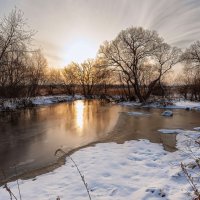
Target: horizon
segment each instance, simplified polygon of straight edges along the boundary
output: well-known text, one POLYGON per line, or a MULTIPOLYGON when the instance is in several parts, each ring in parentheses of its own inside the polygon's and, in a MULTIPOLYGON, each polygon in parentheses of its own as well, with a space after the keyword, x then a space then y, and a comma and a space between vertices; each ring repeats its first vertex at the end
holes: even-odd
POLYGON ((94 58, 101 44, 106 40, 111 40, 115 38, 121 30, 125 29, 131 26, 135 27, 141 26, 147 29, 156 30, 165 41, 171 45, 182 48, 186 48, 193 42, 199 39, 200 33, 200 23, 198 20, 200 16, 200 3, 196 0, 185 0, 181 1, 177 0, 170 2, 166 0, 159 1, 153 0, 150 2, 146 0, 138 1, 125 0, 115 2, 114 0, 104 1, 91 0, 83 1, 79 0, 75 1, 69 0, 61 2, 57 2, 44 0, 45 1, 12 0, 4 2, 1 0, 0 5, 1 16, 8 15, 15 5, 17 8, 22 10, 30 28, 36 30, 35 41, 35 46, 42 49, 50 67, 58 67, 58 68, 66 66, 73 61, 79 63, 89 58, 94 58))

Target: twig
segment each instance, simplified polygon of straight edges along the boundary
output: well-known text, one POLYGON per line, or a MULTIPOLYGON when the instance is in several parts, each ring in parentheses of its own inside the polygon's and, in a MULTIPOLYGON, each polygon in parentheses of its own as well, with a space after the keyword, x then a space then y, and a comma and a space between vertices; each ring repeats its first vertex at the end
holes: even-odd
MULTIPOLYGON (((22 200, 21 193, 19 185, 18 178, 17 179, 17 181, 18 191, 20 199, 21 200, 22 200)), ((16 165, 14 166, 15 170, 15 175, 17 176, 17 169, 16 165)))
MULTIPOLYGON (((17 198, 16 197, 8 186, 6 182, 4 185, 4 187, 9 194, 10 196, 10 200, 12 200, 12 198, 13 196, 15 200, 17 200, 17 198)), ((1 170, 4 177, 6 180, 6 176, 4 170, 1 170)))
POLYGON ((71 161, 72 161, 76 168, 79 174, 86 189, 89 199, 92 200, 90 194, 88 187, 88 186, 85 180, 84 175, 83 176, 78 166, 71 156, 69 154, 68 156, 66 152, 61 149, 57 149, 55 153, 56 156, 58 152, 60 152, 64 155, 67 155, 67 157, 69 157, 71 161))
POLYGON ((197 199, 200 199, 200 195, 199 191, 196 186, 194 182, 193 178, 188 172, 183 163, 181 163, 181 166, 182 170, 184 173, 188 181, 191 186, 193 191, 194 191, 194 193, 197 197, 197 199))

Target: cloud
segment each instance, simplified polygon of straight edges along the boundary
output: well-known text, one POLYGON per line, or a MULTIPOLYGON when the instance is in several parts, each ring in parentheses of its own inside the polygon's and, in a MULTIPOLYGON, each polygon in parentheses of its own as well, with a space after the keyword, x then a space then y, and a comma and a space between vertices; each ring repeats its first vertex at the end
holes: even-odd
MULTIPOLYGON (((45 50, 46 55, 49 59, 51 63, 54 58, 54 65, 57 59, 57 65, 66 65, 65 60, 66 46, 70 45, 78 38, 85 40, 91 38, 96 48, 104 41, 113 39, 121 30, 131 26, 142 26, 146 28, 156 30, 168 43, 184 48, 194 41, 200 39, 200 0, 65 0, 61 1, 49 0, 7 0, 9 1, 0 0, 0 11, 5 13, 5 14, 9 12, 10 8, 16 6, 22 9, 29 20, 30 25, 38 31, 36 38, 41 41, 41 45, 45 50)), ((85 48, 85 57, 86 56, 94 55, 92 53, 86 52, 88 48, 85 48)), ((73 59, 76 55, 72 55, 73 59)))

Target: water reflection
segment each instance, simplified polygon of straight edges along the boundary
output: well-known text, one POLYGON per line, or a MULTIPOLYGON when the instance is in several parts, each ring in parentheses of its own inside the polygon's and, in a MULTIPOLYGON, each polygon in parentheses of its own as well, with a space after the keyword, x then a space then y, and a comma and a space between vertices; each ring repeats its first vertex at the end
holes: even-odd
POLYGON ((166 118, 161 116, 162 110, 139 110, 129 107, 123 107, 118 105, 106 104, 100 101, 92 100, 80 101, 82 100, 73 102, 22 110, 15 112, 0 113, 0 168, 11 170, 7 173, 12 174, 11 166, 17 164, 20 172, 34 168, 37 168, 55 161, 54 154, 57 148, 62 148, 67 151, 68 150, 85 145, 92 142, 107 138, 107 141, 123 142, 127 140, 140 139, 147 139, 153 142, 162 143, 165 149, 170 151, 175 150, 176 142, 176 134, 162 135, 157 130, 162 128, 182 128, 189 129, 199 125, 200 112, 186 112, 183 110, 174 111, 174 115, 173 118, 166 118), (138 117, 131 116, 126 113, 131 111, 147 112, 151 115, 138 117))
POLYGON ((15 164, 18 164, 18 171, 23 171, 25 168, 30 169, 56 161, 54 154, 57 148, 62 148, 67 151, 101 139, 107 136, 117 121, 118 113, 121 108, 118 106, 110 106, 101 102, 93 100, 94 101, 77 101, 69 103, 65 103, 43 107, 33 108, 10 113, 0 114, 0 168, 7 169, 15 164))
MULTIPOLYGON (((80 100, 78 101, 76 101, 75 104, 76 120, 76 126, 77 126, 79 130, 82 130, 84 121, 84 102, 80 100)), ((80 135, 82 135, 82 132, 80 131, 80 135)))
POLYGON ((128 111, 146 112, 150 114, 147 116, 131 116, 126 113, 128 112, 123 112, 119 113, 119 117, 117 122, 115 126, 112 130, 113 134, 117 135, 117 140, 123 142, 127 140, 147 139, 155 143, 161 143, 166 151, 176 151, 176 134, 163 134, 157 131, 162 128, 167 129, 191 129, 199 124, 200 112, 187 112, 183 110, 174 110, 174 114, 173 118, 168 118, 161 116, 162 110, 156 109, 140 109, 128 108, 128 111))
POLYGON ((176 141, 177 143, 176 138, 177 134, 168 134, 156 133, 159 135, 160 139, 160 143, 162 143, 165 150, 168 151, 175 151, 176 149, 176 141))

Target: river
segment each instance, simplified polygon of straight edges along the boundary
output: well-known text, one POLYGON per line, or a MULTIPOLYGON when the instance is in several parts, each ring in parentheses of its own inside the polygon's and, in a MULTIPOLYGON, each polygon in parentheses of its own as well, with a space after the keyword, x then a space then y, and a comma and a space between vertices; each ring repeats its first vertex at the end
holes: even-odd
POLYGON ((122 143, 129 140, 147 139, 155 143, 161 143, 167 151, 176 151, 176 134, 162 134, 158 132, 159 129, 168 128, 172 128, 191 129, 199 125, 200 112, 180 110, 174 110, 174 116, 169 118, 161 116, 163 110, 159 109, 143 109, 106 103, 102 101, 94 100, 76 100, 78 101, 24 109, 13 112, 4 112, 0 113, 0 169, 4 170, 8 178, 16 173, 14 169, 17 168, 17 173, 21 173, 25 172, 55 163, 57 159, 54 154, 57 149, 61 148, 67 152, 73 149, 95 142, 115 142, 122 143), (137 114, 142 111, 145 115, 137 114))

